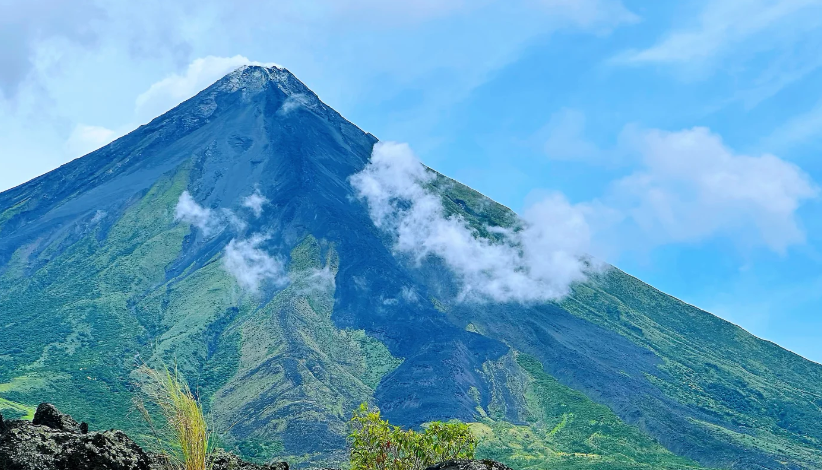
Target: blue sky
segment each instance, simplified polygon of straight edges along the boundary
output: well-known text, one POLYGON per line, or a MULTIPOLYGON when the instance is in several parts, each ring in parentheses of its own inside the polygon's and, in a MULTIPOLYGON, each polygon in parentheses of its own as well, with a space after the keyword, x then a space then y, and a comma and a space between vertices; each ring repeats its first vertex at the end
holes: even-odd
POLYGON ((822 129, 822 0, 726 0, 663 2, 604 0, 426 0, 387 2, 368 0, 246 2, 228 7, 217 1, 73 2, 0 0, 0 190, 10 188, 110 141, 186 99, 238 65, 249 62, 282 64, 293 72, 329 104, 364 129, 384 140, 407 142, 424 162, 518 211, 559 192, 588 223, 591 252, 664 291, 714 313, 816 361, 822 361, 822 216, 820 200, 822 129))

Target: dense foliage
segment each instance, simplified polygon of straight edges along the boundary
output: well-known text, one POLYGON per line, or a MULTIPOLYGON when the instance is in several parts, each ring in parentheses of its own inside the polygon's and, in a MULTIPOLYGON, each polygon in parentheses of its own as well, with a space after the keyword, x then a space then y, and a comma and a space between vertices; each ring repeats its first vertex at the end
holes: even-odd
POLYGON ((429 424, 422 433, 411 430, 404 430, 382 419, 378 410, 371 410, 364 403, 355 411, 351 421, 351 470, 421 470, 440 462, 455 459, 473 459, 476 441, 466 424, 458 422, 434 422, 429 424))

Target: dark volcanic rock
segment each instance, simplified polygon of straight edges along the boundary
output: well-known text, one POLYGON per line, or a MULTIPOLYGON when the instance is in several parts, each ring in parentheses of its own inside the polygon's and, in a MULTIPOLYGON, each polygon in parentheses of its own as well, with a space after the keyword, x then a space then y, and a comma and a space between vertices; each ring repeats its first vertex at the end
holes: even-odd
POLYGON ((513 470, 508 467, 500 463, 490 460, 452 460, 429 467, 427 470, 513 470))
MULTIPOLYGON (((44 403, 38 406, 33 422, 19 420, 5 421, 0 413, 0 470, 163 470, 172 466, 163 456, 149 455, 121 431, 89 432, 87 423, 79 424, 67 414, 63 414, 52 405, 44 403)), ((245 462, 235 455, 218 449, 211 457, 211 470, 289 470, 288 464, 284 462, 262 465, 245 462)))
MULTIPOLYGON (((81 432, 81 425, 70 416, 59 411, 54 405, 47 403, 43 403, 38 406, 33 419, 32 424, 36 425, 45 426, 56 430, 70 432, 81 432)), ((87 433, 87 424, 84 428, 87 433)))
POLYGON ((70 428, 73 421, 75 428, 67 431, 19 420, 4 421, 0 429, 0 470, 149 470, 149 457, 137 445, 122 432, 113 430, 100 433, 81 434, 79 425, 72 420, 61 419, 50 424, 64 425, 70 428))

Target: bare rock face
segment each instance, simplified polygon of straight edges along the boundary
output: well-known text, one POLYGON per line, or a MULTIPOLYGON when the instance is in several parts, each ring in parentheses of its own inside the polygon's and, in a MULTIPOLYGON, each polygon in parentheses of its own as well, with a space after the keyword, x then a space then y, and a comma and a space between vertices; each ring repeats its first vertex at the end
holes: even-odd
POLYGON ((452 460, 429 467, 427 470, 513 470, 508 467, 500 463, 490 460, 452 460))

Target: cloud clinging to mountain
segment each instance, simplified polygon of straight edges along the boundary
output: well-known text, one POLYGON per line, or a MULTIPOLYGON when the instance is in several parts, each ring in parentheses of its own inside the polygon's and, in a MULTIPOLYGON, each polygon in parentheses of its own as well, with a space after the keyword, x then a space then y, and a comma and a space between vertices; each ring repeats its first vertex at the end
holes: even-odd
POLYGON ((436 177, 420 163, 407 144, 387 142, 375 145, 371 160, 363 171, 351 177, 351 183, 360 197, 367 202, 370 215, 376 226, 392 233, 395 237, 395 251, 412 255, 418 262, 430 255, 438 256, 454 271, 462 285, 460 299, 475 301, 489 300, 530 302, 557 299, 566 296, 572 283, 586 279, 586 264, 584 259, 590 238, 588 227, 582 209, 570 204, 562 195, 554 194, 528 209, 521 220, 521 230, 493 227, 488 228, 501 235, 504 241, 494 242, 477 236, 460 216, 446 216, 440 197, 425 187, 436 177))
POLYGON ((269 281, 278 287, 287 284, 288 280, 283 261, 267 253, 260 246, 266 239, 264 235, 256 234, 245 240, 232 239, 226 247, 223 262, 225 269, 236 278, 241 287, 251 292, 257 292, 264 281, 269 281))
POLYGON ((263 210, 263 205, 268 204, 268 199, 263 196, 258 190, 254 190, 256 191, 242 200, 242 206, 248 208, 254 213, 255 217, 261 217, 263 210))
MULTIPOLYGON (((268 282, 279 287, 289 282, 284 263, 281 259, 266 252, 261 246, 269 237, 263 234, 256 233, 246 238, 235 237, 224 247, 223 266, 237 281, 242 288, 253 293, 257 292, 264 283, 268 282)), ((175 209, 175 219, 191 225, 201 230, 205 237, 209 237, 230 228, 234 233, 242 233, 249 225, 228 208, 211 209, 198 204, 187 190, 181 194, 175 209)), ((258 217, 261 213, 263 204, 268 201, 256 190, 252 195, 243 199, 242 205, 251 209, 258 217)))

